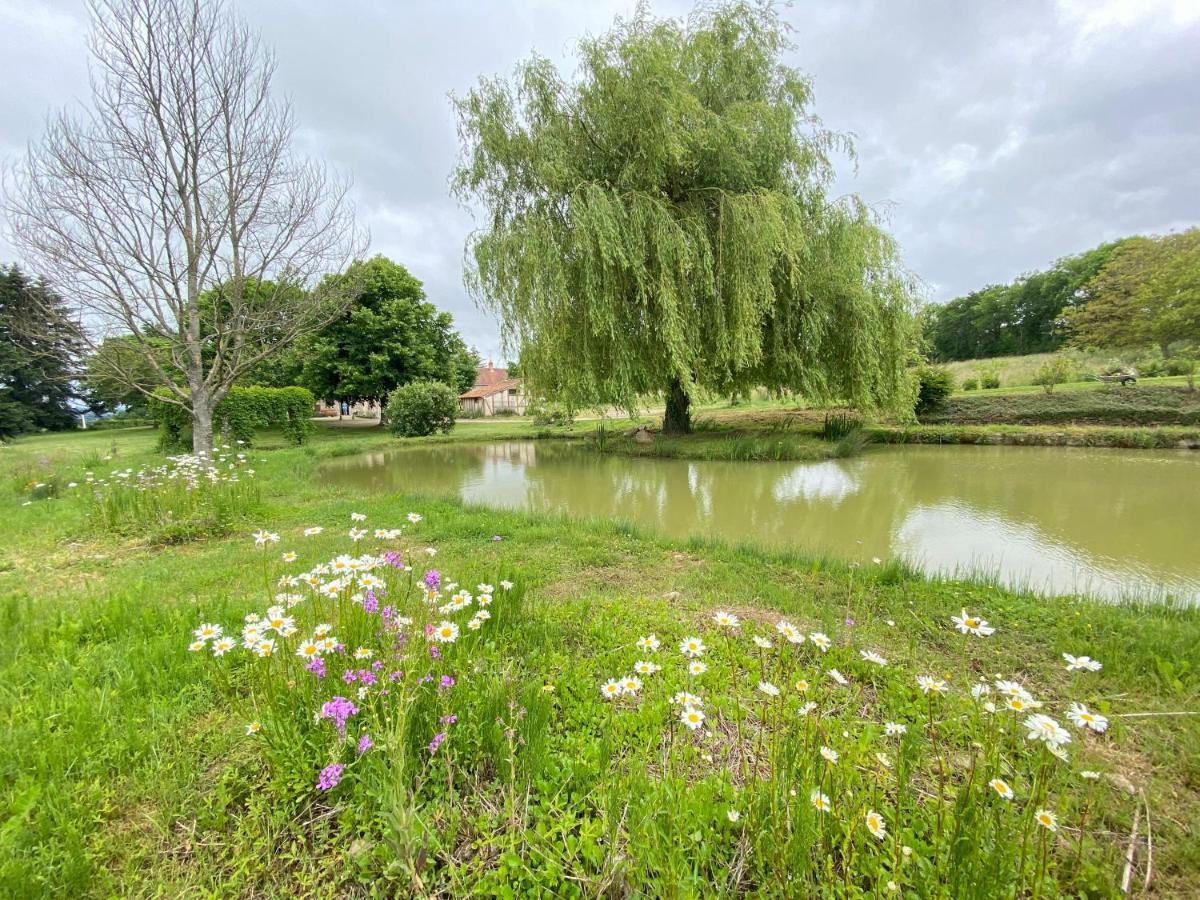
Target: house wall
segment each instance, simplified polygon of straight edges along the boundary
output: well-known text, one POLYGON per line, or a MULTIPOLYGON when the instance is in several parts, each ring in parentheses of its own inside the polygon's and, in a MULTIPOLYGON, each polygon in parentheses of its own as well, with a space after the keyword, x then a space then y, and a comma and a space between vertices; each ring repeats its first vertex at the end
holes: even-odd
POLYGON ((526 397, 523 389, 519 388, 513 394, 508 390, 482 398, 474 398, 460 399, 460 409, 465 413, 481 414, 486 417, 492 416, 503 410, 509 410, 518 415, 524 415, 526 408, 526 397))

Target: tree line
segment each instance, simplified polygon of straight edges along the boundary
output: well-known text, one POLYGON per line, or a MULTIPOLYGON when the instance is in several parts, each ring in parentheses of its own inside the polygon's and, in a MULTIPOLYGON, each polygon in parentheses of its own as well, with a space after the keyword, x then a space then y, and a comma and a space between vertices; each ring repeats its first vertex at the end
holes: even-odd
POLYGON ((940 305, 930 303, 919 312, 921 329, 927 353, 936 362, 1051 352, 1068 346, 1084 349, 1132 349, 1157 347, 1165 357, 1180 347, 1191 348, 1200 340, 1200 228, 1161 236, 1135 236, 1104 244, 1080 254, 1059 259, 1048 269, 1023 276, 1008 285, 992 285, 940 305))
MULTIPOLYGON (((428 301, 422 283, 400 263, 379 256, 352 264, 346 272, 326 277, 352 281, 356 289, 345 309, 333 320, 292 343, 267 360, 245 371, 237 380, 238 385, 274 387, 301 386, 324 399, 381 404, 394 388, 418 380, 439 381, 459 393, 472 386, 480 359, 455 330, 452 316, 428 301)), ((14 265, 0 270, 0 439, 28 432, 73 428, 80 414, 121 412, 133 417, 146 416, 152 396, 163 402, 160 372, 171 372, 172 340, 154 329, 104 338, 90 351, 71 315, 71 305, 45 278, 31 278, 14 265)), ((215 340, 201 332, 201 357, 209 366, 218 349, 215 340)), ((202 308, 223 302, 220 287, 200 297, 202 308)), ((242 288, 275 292, 274 284, 242 288)))

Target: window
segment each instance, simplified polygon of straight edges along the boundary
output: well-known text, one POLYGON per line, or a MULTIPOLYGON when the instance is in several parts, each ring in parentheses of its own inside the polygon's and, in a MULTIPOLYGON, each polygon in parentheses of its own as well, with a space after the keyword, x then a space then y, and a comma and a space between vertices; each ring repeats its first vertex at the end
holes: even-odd
POLYGON ((513 388, 515 389, 509 389, 507 394, 511 397, 516 397, 518 392, 517 389, 513 388))

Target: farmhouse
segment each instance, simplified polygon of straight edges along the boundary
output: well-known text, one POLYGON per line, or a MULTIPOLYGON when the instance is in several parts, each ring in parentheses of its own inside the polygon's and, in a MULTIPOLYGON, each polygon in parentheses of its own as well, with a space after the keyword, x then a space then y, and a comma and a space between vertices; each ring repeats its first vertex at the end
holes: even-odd
POLYGON ((502 411, 511 410, 513 414, 521 415, 525 413, 526 401, 522 380, 515 378, 509 378, 507 370, 503 368, 496 368, 490 360, 487 365, 478 367, 474 386, 469 390, 459 395, 459 405, 463 415, 493 416, 502 411))

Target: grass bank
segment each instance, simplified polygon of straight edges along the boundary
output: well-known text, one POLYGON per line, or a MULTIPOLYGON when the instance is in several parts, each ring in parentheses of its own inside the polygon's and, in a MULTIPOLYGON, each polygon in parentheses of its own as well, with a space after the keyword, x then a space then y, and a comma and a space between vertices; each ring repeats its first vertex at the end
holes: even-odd
POLYGON ((1184 387, 1107 385, 1097 390, 1087 390, 980 395, 976 394, 959 394, 953 396, 937 409, 921 416, 922 424, 987 425, 991 424, 1024 425, 1062 424, 1141 427, 1166 425, 1200 427, 1200 391, 1190 391, 1184 387))
POLYGON ((867 430, 873 441, 881 443, 908 444, 945 444, 1112 448, 1117 449, 1200 449, 1200 428, 1167 426, 1155 427, 1121 427, 1054 425, 972 425, 933 424, 927 425, 868 426, 867 430))
MULTIPOLYGON (((1135 885, 1145 875, 1147 810, 1153 818, 1153 892, 1182 897, 1200 876, 1200 659, 1200 617, 1194 611, 1040 599, 979 584, 925 580, 894 564, 857 569, 818 559, 700 541, 673 543, 620 524, 498 512, 443 500, 332 489, 314 479, 318 456, 374 437, 327 437, 306 448, 249 451, 257 495, 228 535, 164 547, 97 527, 76 487, 55 500, 27 501, 26 475, 79 483, 87 466, 133 468, 156 461, 142 433, 26 440, 0 450, 5 527, 0 544, 0 771, 0 893, 19 896, 367 894, 436 896, 757 895, 886 896, 891 881, 907 896, 1117 895, 1127 848, 1135 848, 1135 885), (430 658, 423 635, 380 643, 365 607, 308 597, 288 611, 304 629, 270 658, 186 650, 201 621, 236 632, 245 614, 266 607, 279 579, 343 554, 390 548, 467 586, 497 584, 491 619, 430 658), (1109 717, 1104 734, 1070 726, 1067 764, 1026 738, 1022 714, 984 709, 998 694, 972 699, 968 688, 1000 677, 1021 682, 1061 724, 1073 700, 1109 717), (327 679, 301 670, 294 647, 318 621, 331 621, 348 647, 373 647, 379 663, 407 657, 391 697, 338 675, 361 666, 331 652, 327 679), (335 692, 358 704, 341 743, 332 720, 312 721, 335 692), (634 675, 640 660, 662 666, 612 702, 600 694, 605 681, 634 675), (372 527, 406 526, 402 538, 349 542, 352 512, 372 527), (997 627, 989 638, 959 633, 949 618, 965 607, 997 627), (679 644, 699 636, 707 672, 689 676, 679 644), (693 732, 670 697, 693 693, 704 726, 693 732), (1063 652, 1102 660, 1101 672, 1067 671, 1063 652), (317 771, 339 760, 338 787, 316 789, 317 771), (262 526, 282 537, 259 548, 248 533, 262 526), (1058 815, 1055 832, 1036 825, 1039 808, 1058 815), (736 630, 713 622, 718 609, 741 620, 736 630), (998 777, 1015 791, 1011 802, 987 783, 998 777), (375 746, 357 756, 353 744, 369 731, 375 746), (922 694, 916 675, 945 684, 922 694), (906 725, 906 734, 888 736, 885 721, 906 725), (792 644, 782 626, 810 636, 792 644), (659 652, 636 645, 655 634, 659 652)), ((401 583, 383 596, 399 604, 401 583)))

